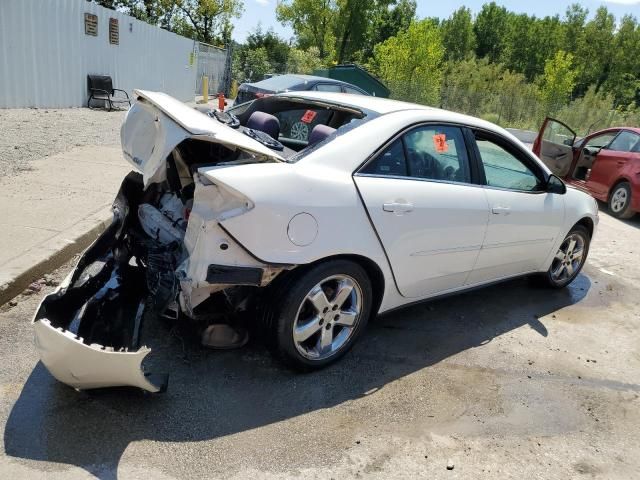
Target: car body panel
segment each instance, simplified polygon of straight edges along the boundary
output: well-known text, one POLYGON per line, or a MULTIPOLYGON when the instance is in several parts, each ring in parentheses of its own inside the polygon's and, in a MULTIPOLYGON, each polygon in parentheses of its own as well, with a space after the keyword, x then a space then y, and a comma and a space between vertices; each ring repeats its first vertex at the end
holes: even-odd
POLYGON ((464 184, 429 182, 412 179, 378 177, 358 174, 355 180, 372 221, 389 257, 398 287, 403 296, 415 298, 463 286, 476 263, 487 230, 488 206, 483 188, 474 188, 464 184), (389 208, 384 205, 399 205, 400 209, 389 208))
POLYGON ((498 278, 540 270, 543 262, 559 236, 564 236, 564 196, 544 192, 530 193, 488 188, 484 188, 490 211, 486 234, 477 262, 467 281, 469 285, 498 278))
POLYGON ((154 393, 161 391, 164 386, 152 383, 142 370, 142 360, 152 351, 147 348, 142 348, 134 352, 105 351, 101 345, 86 345, 70 331, 62 331, 53 327, 49 321, 43 320, 34 323, 35 343, 42 362, 52 375, 61 382, 78 389, 88 389, 119 386, 136 387, 154 393))

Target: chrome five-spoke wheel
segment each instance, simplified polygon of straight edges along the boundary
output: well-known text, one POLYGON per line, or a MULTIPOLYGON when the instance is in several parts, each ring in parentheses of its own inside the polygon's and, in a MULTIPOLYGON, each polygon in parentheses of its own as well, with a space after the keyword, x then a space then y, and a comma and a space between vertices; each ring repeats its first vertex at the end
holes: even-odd
POLYGON ((562 287, 568 285, 578 274, 582 268, 586 259, 588 252, 590 240, 590 235, 585 227, 578 225, 573 228, 567 235, 557 251, 547 274, 549 283, 555 287, 562 287))
POLYGON ((361 315, 362 305, 362 292, 360 286, 352 277, 345 275, 332 275, 316 284, 305 297, 298 310, 293 326, 293 332, 295 347, 303 357, 313 360, 324 360, 339 351, 348 341, 355 330, 361 315))
POLYGON ((345 259, 334 259, 295 271, 280 280, 273 290, 273 295, 269 303, 268 315, 269 325, 275 325, 276 347, 280 356, 291 366, 300 370, 319 369, 337 360, 345 354, 357 340, 365 328, 372 309, 373 290, 371 280, 363 267, 358 263, 345 259))
POLYGON ((622 182, 615 186, 610 195, 609 200, 609 209, 611 214, 617 218, 626 219, 631 218, 635 212, 631 209, 632 195, 631 185, 627 182, 622 182))
POLYGON ((625 188, 619 187, 613 194, 611 200, 611 209, 614 213, 618 213, 622 211, 626 207, 628 200, 628 194, 625 188))

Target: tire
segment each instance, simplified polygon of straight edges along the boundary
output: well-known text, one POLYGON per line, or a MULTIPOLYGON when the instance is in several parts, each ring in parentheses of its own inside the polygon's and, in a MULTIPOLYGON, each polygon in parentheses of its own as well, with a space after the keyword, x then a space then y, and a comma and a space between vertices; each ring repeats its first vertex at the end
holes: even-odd
POLYGON ((346 354, 360 336, 365 328, 371 313, 372 297, 372 289, 371 282, 364 269, 357 264, 347 260, 331 260, 300 271, 289 274, 285 280, 274 284, 270 301, 267 310, 267 322, 274 337, 272 343, 277 355, 287 364, 297 370, 308 371, 320 369, 336 361, 346 354))
POLYGON ((635 212, 631 208, 631 188, 629 182, 623 182, 618 184, 612 189, 609 197, 608 206, 610 214, 617 218, 624 219, 628 219, 634 216, 635 212))
POLYGON ((555 256, 549 269, 544 275, 545 282, 549 287, 556 288, 563 288, 570 284, 577 276, 583 267, 588 255, 591 237, 588 230, 583 225, 576 225, 568 233, 555 256), (580 249, 581 254, 578 259, 576 255, 576 249, 580 249), (577 242, 571 247, 572 241, 577 242))

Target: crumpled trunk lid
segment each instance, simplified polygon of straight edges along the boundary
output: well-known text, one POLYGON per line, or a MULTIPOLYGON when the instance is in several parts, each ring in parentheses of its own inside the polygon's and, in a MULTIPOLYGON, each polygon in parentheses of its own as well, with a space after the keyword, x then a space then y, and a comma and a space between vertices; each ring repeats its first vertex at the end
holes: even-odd
POLYGON ((124 156, 143 176, 144 186, 165 180, 166 173, 164 167, 167 156, 183 141, 190 138, 221 144, 232 149, 239 149, 260 159, 284 160, 279 154, 244 134, 192 108, 180 101, 164 93, 139 90, 133 90, 137 100, 129 110, 121 128, 121 140, 124 156))

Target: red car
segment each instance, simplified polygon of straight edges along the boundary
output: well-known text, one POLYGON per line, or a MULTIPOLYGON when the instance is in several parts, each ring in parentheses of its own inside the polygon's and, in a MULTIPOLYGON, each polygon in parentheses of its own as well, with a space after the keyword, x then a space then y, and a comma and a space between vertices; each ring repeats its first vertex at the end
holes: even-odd
POLYGON ((562 178, 569 184, 586 191, 596 198, 608 203, 610 213, 617 218, 629 218, 640 211, 640 128, 622 127, 611 128, 592 133, 577 141, 575 132, 562 122, 551 118, 546 118, 533 146, 533 152, 548 166, 551 171, 562 178))

